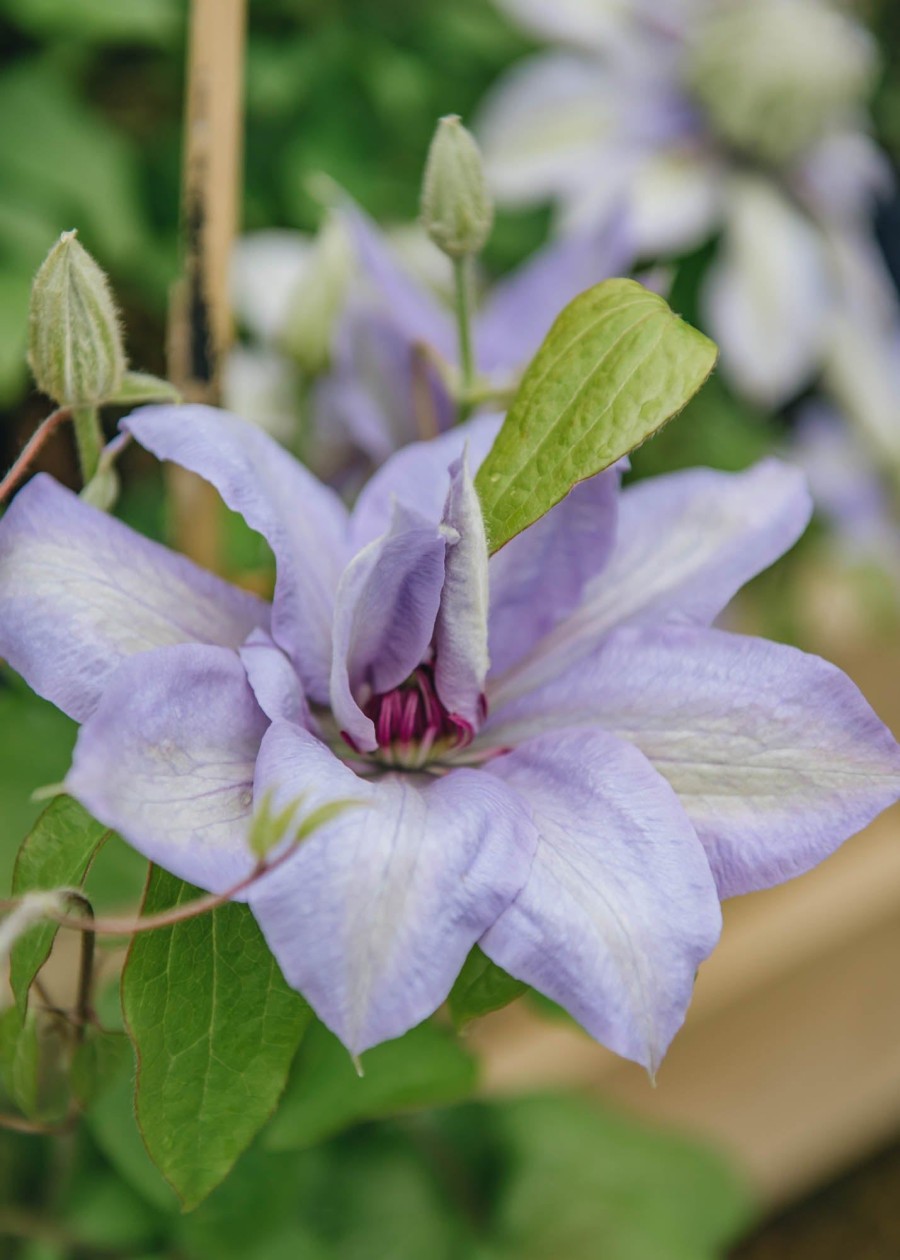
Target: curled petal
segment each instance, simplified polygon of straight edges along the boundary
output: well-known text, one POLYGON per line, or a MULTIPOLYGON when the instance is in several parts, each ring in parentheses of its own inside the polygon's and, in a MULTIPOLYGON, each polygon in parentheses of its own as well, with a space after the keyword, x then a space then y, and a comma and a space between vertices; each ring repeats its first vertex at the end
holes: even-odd
POLYGON ((450 467, 467 450, 473 476, 486 456, 502 423, 502 415, 487 415, 478 417, 431 440, 412 443, 396 451, 372 477, 360 494, 351 517, 351 536, 354 546, 361 547, 385 533, 390 526, 395 500, 435 522, 441 520, 450 487, 450 467))
POLYGON ((353 1053, 359 1053, 381 1041, 397 1037, 429 1015, 444 1000, 471 947, 510 902, 526 878, 536 839, 526 808, 503 783, 479 771, 460 770, 420 787, 411 776, 397 775, 370 784, 357 777, 306 731, 276 723, 264 739, 256 780, 257 794, 272 792, 276 810, 302 795, 309 810, 336 799, 360 801, 313 834, 288 863, 259 883, 248 899, 287 980, 305 995, 319 1015, 353 1053))
POLYGON ((488 667, 488 548, 481 508, 464 455, 451 469, 451 485, 444 516, 444 525, 456 533, 458 540, 448 547, 445 563, 445 577, 435 629, 435 678, 438 695, 448 713, 461 718, 474 730, 481 722, 485 683, 488 667))
POLYGON ((181 643, 208 643, 237 648, 254 627, 268 625, 269 608, 259 600, 233 587, 86 503, 42 473, 21 490, 0 523, 0 653, 36 690, 78 721, 86 720, 94 710, 111 675, 125 658, 151 649, 181 643))
POLYGON ((146 857, 189 882, 220 893, 251 872, 254 862, 247 840, 255 762, 268 721, 256 701, 236 652, 214 647, 183 645, 144 653, 126 660, 112 677, 95 712, 80 730, 66 787, 99 820, 114 829, 146 857))
POLYGON ((346 732, 361 751, 372 751, 378 746, 373 722, 363 712, 358 700, 366 695, 385 693, 400 685, 423 659, 432 639, 444 578, 444 558, 448 537, 447 530, 397 503, 389 532, 360 551, 343 573, 337 594, 334 621, 334 651, 331 684, 331 708, 341 731, 346 732))

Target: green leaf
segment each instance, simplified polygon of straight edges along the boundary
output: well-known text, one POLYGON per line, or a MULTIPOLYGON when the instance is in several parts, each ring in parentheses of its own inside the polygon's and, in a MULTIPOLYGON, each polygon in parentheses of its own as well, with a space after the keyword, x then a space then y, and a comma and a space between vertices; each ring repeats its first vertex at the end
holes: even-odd
POLYGON ((83 1041, 78 1044, 73 1057, 70 1078, 73 1093, 83 1110, 93 1104, 132 1063, 132 1050, 128 1039, 125 1033, 89 1026, 83 1041))
MULTIPOLYGON (((231 903, 216 910, 164 929, 138 934, 133 940, 123 976, 122 998, 126 1024, 138 1055, 136 1115, 149 1153, 188 1209, 196 1205, 220 1182, 272 1112, 283 1089, 294 1053, 310 1019, 309 1007, 287 985, 247 906, 231 903)), ((196 898, 198 890, 153 867, 144 900, 143 913, 153 914, 196 898)))
MULTIPOLYGON (((13 868, 21 839, 33 826, 47 804, 37 804, 28 799, 32 791, 62 778, 69 764, 77 729, 76 725, 53 706, 30 691, 19 677, 6 669, 0 669, 0 845, 0 887, 4 895, 11 889, 13 868)), ((0 313, 4 294, 0 283, 0 313)))
POLYGON ((166 380, 148 373, 126 371, 116 393, 104 401, 111 405, 126 405, 156 402, 178 403, 182 401, 181 395, 175 386, 166 380))
POLYGON ((677 317, 663 299, 631 280, 617 279, 603 282, 577 297, 558 317, 524 375, 502 427, 476 478, 491 551, 495 551, 561 501, 575 484, 607 468, 643 442, 684 406, 712 371, 717 350, 711 341, 677 317))
MULTIPOLYGON (((31 891, 81 886, 96 850, 111 832, 94 819, 74 800, 67 796, 58 796, 46 808, 20 848, 13 875, 13 894, 18 896, 31 891)), ((23 1015, 27 1009, 28 993, 36 975, 49 956, 58 928, 54 922, 44 922, 34 927, 17 940, 12 950, 10 962, 10 980, 18 1008, 23 1015)))
POLYGON ((362 1056, 363 1075, 359 1077, 345 1048, 319 1023, 310 1031, 298 1055, 284 1099, 265 1135, 265 1145, 272 1150, 300 1149, 323 1140, 358 1122, 380 1118, 402 1111, 448 1104, 471 1095, 477 1081, 477 1065, 451 1032, 427 1021, 397 1040, 379 1045, 362 1056))
POLYGON ((594 1107, 579 1097, 540 1097, 497 1106, 496 1119, 508 1149, 509 1164, 494 1215, 494 1232, 500 1255, 515 1260, 596 1260, 717 1260, 748 1221, 749 1195, 725 1162, 717 1154, 681 1137, 655 1131, 633 1120, 594 1107))
POLYGON ((60 1120, 66 1112, 69 1095, 68 1073, 70 1064, 71 1026, 60 1016, 46 1010, 30 1011, 23 1018, 16 1006, 11 1006, 0 1015, 0 1083, 3 1091, 23 1114, 31 1119, 52 1122, 60 1120))
POLYGON ((449 995, 448 1002, 451 1015, 457 1028, 461 1028, 474 1019, 505 1007, 526 992, 529 987, 523 982, 515 979, 494 963, 476 946, 470 953, 449 995))
POLYGON ((106 1089, 94 1098, 86 1115, 87 1124, 94 1140, 118 1175, 149 1204, 164 1212, 173 1213, 178 1212, 178 1199, 151 1160, 140 1134, 134 1112, 134 1064, 130 1046, 127 1068, 113 1074, 106 1089))
POLYGON ((26 1017, 15 1007, 10 1007, 0 1015, 0 1081, 4 1092, 24 1115, 32 1118, 37 1113, 39 1050, 37 1024, 33 1014, 26 1017))

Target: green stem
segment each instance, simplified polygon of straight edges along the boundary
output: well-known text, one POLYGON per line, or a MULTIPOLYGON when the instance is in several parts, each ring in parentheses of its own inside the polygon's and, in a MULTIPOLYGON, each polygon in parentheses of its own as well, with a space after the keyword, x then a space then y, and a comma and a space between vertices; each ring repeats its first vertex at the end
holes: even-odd
POLYGON ((471 259, 468 255, 454 259, 455 298, 461 374, 461 396, 458 402, 458 421, 464 421, 472 410, 471 404, 468 400, 475 382, 475 370, 473 353, 471 324, 472 320, 471 301, 471 259))
POLYGON ((73 418, 79 462, 83 483, 87 485, 93 478, 97 471, 103 446, 103 435, 99 418, 99 409, 93 405, 73 408, 73 418))

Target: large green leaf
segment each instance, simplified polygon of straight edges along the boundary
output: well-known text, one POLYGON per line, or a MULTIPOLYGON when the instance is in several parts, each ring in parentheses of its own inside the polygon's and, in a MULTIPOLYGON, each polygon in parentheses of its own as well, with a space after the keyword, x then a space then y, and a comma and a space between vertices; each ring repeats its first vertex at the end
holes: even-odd
POLYGON ((310 1031, 297 1058, 286 1095, 264 1138, 268 1148, 275 1150, 299 1149, 325 1139, 356 1123, 419 1108, 449 1104, 471 1095, 476 1083, 477 1066, 450 1030, 426 1022, 399 1039, 379 1045, 362 1056, 363 1076, 357 1075, 346 1049, 320 1023, 310 1031))
POLYGON ((663 299, 631 280, 607 280, 577 297, 559 315, 523 378, 501 429, 476 478, 491 550, 495 551, 558 503, 576 483, 600 472, 634 449, 685 406, 713 369, 716 356, 714 343, 676 316, 663 299))
MULTIPOLYGON (((13 893, 18 896, 28 892, 81 885, 97 848, 110 833, 70 797, 61 796, 54 799, 44 811, 20 848, 13 875, 13 893)), ((10 959, 10 981, 20 1013, 24 1016, 31 984, 50 953, 58 928, 53 922, 44 922, 33 927, 15 942, 10 959)))
POLYGON ((685 1138, 656 1131, 636 1121, 594 1107, 575 1097, 529 1098, 496 1107, 496 1121, 507 1148, 508 1169, 494 1213, 493 1240, 500 1255, 511 1260, 596 1260, 717 1260, 748 1220, 749 1202, 746 1190, 719 1156, 685 1138))
MULTIPOLYGON (((122 981, 124 1016, 138 1055, 136 1111, 148 1152, 188 1208, 195 1206, 222 1180, 276 1106, 298 1044, 310 1019, 309 1007, 287 985, 247 906, 233 903, 165 929, 139 934, 133 940, 122 981)), ((144 914, 153 914, 196 898, 198 890, 154 867, 144 896, 144 914)))
POLYGON ((515 979, 494 963, 476 946, 471 951, 449 995, 448 1003, 455 1026, 461 1028, 474 1019, 505 1007, 526 992, 529 987, 523 982, 515 979))

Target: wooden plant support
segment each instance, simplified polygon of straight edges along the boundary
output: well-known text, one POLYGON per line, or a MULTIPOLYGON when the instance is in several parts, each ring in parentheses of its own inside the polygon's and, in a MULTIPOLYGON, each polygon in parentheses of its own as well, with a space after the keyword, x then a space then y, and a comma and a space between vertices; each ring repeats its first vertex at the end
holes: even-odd
MULTIPOLYGON (((172 292, 168 345, 169 374, 187 401, 217 404, 221 401, 222 366, 233 335, 229 290, 231 248, 238 225, 241 181, 243 90, 246 19, 246 0, 191 0, 183 165, 182 227, 184 255, 183 275, 172 292)), ((168 477, 175 546, 204 566, 215 570, 220 564, 219 543, 220 506, 217 494, 206 482, 183 469, 170 467, 168 477)))

